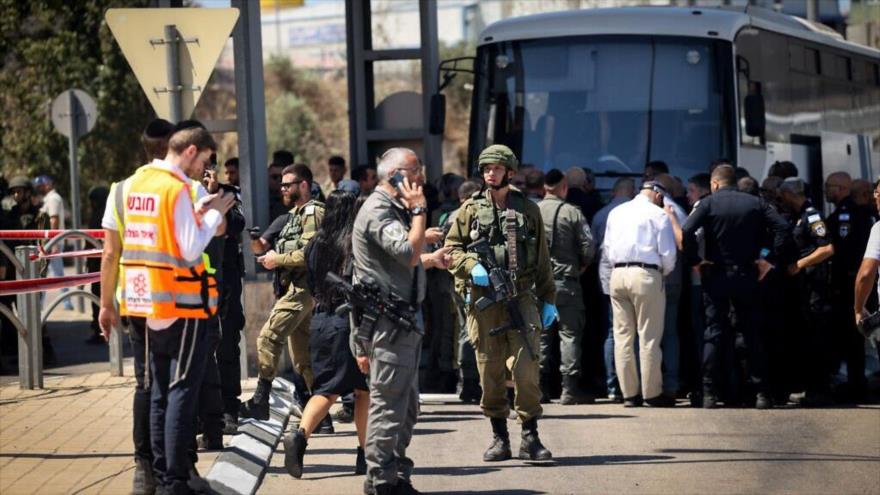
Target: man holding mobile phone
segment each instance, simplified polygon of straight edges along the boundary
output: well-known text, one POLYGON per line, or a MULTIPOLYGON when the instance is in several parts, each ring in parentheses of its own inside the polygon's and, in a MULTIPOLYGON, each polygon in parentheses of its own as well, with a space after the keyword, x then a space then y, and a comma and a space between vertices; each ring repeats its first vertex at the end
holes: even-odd
MULTIPOLYGON (((383 153, 378 166, 379 184, 362 206, 355 220, 353 235, 353 278, 355 283, 368 276, 376 280, 383 292, 407 310, 416 314, 420 327, 423 321, 419 308, 425 295, 425 268, 447 268, 450 259, 445 248, 426 255, 426 200, 422 190, 423 179, 421 162, 413 151, 405 148, 393 148, 383 153)), ((371 333, 363 326, 353 331, 357 363, 362 372, 369 373, 370 406, 365 451, 368 472, 364 488, 365 493, 415 493, 410 480, 414 462, 405 455, 411 439, 419 411, 418 372, 422 333, 398 328, 393 322, 382 316, 375 324, 371 333)))

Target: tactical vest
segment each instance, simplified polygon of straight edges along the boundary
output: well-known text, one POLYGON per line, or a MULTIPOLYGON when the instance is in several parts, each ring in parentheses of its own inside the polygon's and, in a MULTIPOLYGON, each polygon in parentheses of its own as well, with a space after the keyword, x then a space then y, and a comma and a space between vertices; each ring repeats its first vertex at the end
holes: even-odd
MULTIPOLYGON (((316 209, 320 208, 323 209, 323 204, 315 200, 310 200, 294 213, 291 213, 290 219, 283 227, 275 241, 275 251, 280 254, 284 254, 296 251, 305 247, 306 243, 302 238, 305 231, 304 226, 305 220, 310 216, 314 216, 317 214, 316 209)), ((276 272, 280 278, 279 283, 284 290, 294 278, 301 278, 294 275, 294 270, 290 269, 281 269, 276 272)))
MULTIPOLYGON (((477 231, 479 238, 487 238, 494 251, 496 262, 504 268, 508 268, 508 251, 504 210, 499 210, 498 216, 486 190, 473 194, 474 215, 472 219, 470 228, 472 232, 477 231)), ((517 190, 511 188, 507 198, 507 207, 512 209, 516 212, 517 236, 516 234, 517 272, 533 268, 537 261, 538 248, 537 241, 537 234, 534 230, 534 226, 530 226, 525 213, 526 198, 517 190)), ((537 228, 544 228, 540 224, 537 228)))

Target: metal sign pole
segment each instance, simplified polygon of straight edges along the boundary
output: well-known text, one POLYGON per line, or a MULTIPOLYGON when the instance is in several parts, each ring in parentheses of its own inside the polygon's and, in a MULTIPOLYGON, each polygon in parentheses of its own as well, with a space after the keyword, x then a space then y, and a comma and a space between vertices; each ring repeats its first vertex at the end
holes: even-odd
MULTIPOLYGON (((43 362, 42 333, 39 310, 39 292, 17 294, 17 311, 19 319, 23 322, 27 330, 27 334, 24 339, 19 333, 19 384, 22 389, 43 388, 43 362)), ((33 246, 18 246, 16 250, 16 256, 23 265, 24 270, 18 274, 18 279, 37 279, 36 262, 31 260, 31 255, 37 254, 37 248, 33 246)))
POLYGON ((172 123, 179 123, 182 119, 182 109, 181 94, 182 88, 180 83, 179 44, 180 39, 179 34, 175 25, 164 25, 164 35, 166 47, 166 68, 168 84, 167 90, 169 97, 170 115, 172 123))
MULTIPOLYGON (((85 121, 84 111, 73 91, 68 91, 68 117, 70 125, 69 146, 69 157, 72 217, 72 228, 76 230, 81 229, 81 212, 77 149, 79 135, 86 130, 81 128, 81 123, 85 121)), ((85 309, 83 297, 76 297, 76 308, 79 313, 84 313, 85 309)), ((83 265, 81 257, 74 260, 77 275, 83 272, 83 265)), ((81 250, 82 244, 78 239, 74 244, 76 250, 81 250)))

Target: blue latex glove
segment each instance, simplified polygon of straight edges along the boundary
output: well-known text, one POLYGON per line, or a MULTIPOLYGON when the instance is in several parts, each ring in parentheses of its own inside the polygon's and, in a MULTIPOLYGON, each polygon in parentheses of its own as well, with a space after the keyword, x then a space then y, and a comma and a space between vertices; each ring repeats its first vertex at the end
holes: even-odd
POLYGON ((479 263, 475 265, 471 271, 471 276, 474 284, 484 287, 489 287, 489 278, 487 270, 479 263))
POLYGON ((548 303, 544 303, 541 316, 542 318, 542 325, 546 328, 553 324, 554 321, 558 319, 559 315, 557 307, 555 305, 548 303))

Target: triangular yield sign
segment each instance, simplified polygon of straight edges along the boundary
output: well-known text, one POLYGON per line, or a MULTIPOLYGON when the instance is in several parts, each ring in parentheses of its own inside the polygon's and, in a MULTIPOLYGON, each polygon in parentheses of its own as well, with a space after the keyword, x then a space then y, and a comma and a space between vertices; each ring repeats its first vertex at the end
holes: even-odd
POLYGON ((136 8, 132 9, 109 9, 104 15, 109 27, 154 109, 159 117, 170 120, 170 93, 162 91, 168 87, 166 45, 150 42, 164 39, 164 25, 175 25, 182 39, 191 41, 179 43, 179 54, 182 112, 182 119, 188 119, 204 91, 205 86, 239 16, 238 8, 136 8))

